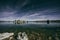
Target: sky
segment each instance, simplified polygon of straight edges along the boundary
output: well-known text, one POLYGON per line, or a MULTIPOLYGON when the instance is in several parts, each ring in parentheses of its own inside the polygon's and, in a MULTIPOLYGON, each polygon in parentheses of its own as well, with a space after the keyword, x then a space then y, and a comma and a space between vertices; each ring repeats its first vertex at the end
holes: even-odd
POLYGON ((39 20, 60 20, 60 1, 58 0, 0 0, 0 20, 7 21, 19 20, 17 19, 22 20, 32 21, 39 20))

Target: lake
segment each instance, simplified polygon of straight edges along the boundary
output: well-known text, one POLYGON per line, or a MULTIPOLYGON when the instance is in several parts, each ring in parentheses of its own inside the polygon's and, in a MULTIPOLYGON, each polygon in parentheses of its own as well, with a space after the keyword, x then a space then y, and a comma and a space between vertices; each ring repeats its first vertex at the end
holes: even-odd
POLYGON ((60 23, 52 23, 48 24, 45 22, 43 23, 39 22, 41 23, 34 22, 30 22, 23 24, 14 24, 14 22, 1 22, 0 25, 0 32, 2 32, 11 30, 15 29, 14 30, 22 29, 23 30, 26 28, 30 28, 30 29, 34 28, 32 29, 42 28, 53 29, 51 28, 56 29, 58 28, 59 30, 60 26, 60 23))
MULTIPOLYGON (((7 32, 14 32, 15 34, 19 32, 25 32, 30 35, 30 34, 37 33, 42 33, 43 35, 44 37, 44 35, 48 37, 48 36, 52 36, 54 40, 55 40, 54 37, 56 37, 56 34, 59 35, 57 37, 60 38, 59 34, 60 36, 60 23, 48 23, 50 24, 45 23, 41 23, 31 22, 24 24, 15 24, 12 22, 1 22, 0 25, 0 33, 7 32)), ((47 40, 45 37, 44 38, 47 40)), ((33 40, 33 39, 32 38, 32 40, 33 40)))

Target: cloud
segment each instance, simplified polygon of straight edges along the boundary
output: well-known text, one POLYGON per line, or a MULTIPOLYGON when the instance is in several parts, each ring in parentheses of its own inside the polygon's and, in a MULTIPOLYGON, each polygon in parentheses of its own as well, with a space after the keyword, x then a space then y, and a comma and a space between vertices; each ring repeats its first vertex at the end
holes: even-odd
POLYGON ((15 4, 15 9, 19 10, 20 9, 24 7, 24 6, 28 4, 29 0, 17 0, 15 4))
POLYGON ((11 12, 5 11, 6 12, 1 12, 0 18, 1 17, 7 17, 15 15, 16 11, 11 12))
MULTIPOLYGON (((32 14, 27 15, 27 14, 21 17, 22 20, 49 20, 47 19, 51 20, 55 20, 60 19, 59 16, 60 18, 60 14, 59 14, 57 9, 49 9, 47 10, 39 11, 32 14)), ((31 12, 30 11, 30 13, 31 13, 31 12)))
POLYGON ((47 19, 52 20, 60 19, 59 16, 60 18, 60 14, 59 14, 57 9, 46 9, 47 10, 34 11, 36 12, 32 11, 24 13, 23 11, 24 14, 20 13, 19 13, 16 11, 5 11, 1 12, 0 19, 1 20, 19 20, 17 19, 24 20, 29 20, 27 21, 31 20, 29 21, 36 20, 49 20, 47 19))

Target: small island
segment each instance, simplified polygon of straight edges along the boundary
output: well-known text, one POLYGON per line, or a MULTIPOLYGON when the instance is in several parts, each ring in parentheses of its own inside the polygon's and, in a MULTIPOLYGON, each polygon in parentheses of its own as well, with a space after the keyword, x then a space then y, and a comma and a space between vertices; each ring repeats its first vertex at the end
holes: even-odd
POLYGON ((26 21, 20 20, 15 20, 14 23, 17 24, 22 24, 26 23, 26 21))

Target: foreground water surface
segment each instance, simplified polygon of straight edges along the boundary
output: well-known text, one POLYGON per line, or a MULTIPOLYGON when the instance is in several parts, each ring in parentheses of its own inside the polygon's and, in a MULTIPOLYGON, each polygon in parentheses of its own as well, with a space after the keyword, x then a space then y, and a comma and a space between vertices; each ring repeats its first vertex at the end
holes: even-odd
POLYGON ((30 30, 30 32, 32 28, 32 30, 36 30, 39 31, 41 29, 54 30, 59 30, 60 28, 60 23, 51 23, 49 24, 45 23, 41 23, 31 22, 24 24, 15 24, 12 22, 4 22, 0 23, 0 32, 4 32, 11 31, 17 31, 15 30, 20 31, 30 30))
MULTIPOLYGON (((50 37, 51 36, 52 37, 52 40, 55 40, 55 37, 58 37, 58 39, 56 39, 57 40, 59 39, 60 40, 60 36, 59 36, 60 35, 60 23, 49 23, 48 25, 47 23, 35 23, 35 22, 30 22, 25 24, 14 24, 13 22, 3 22, 3 23, 0 23, 0 33, 4 33, 4 32, 12 32, 15 33, 15 38, 17 36, 17 33, 19 33, 19 32, 26 32, 29 38, 29 40, 35 40, 35 39, 37 40, 39 38, 39 35, 42 35, 42 40, 45 40, 45 39, 48 40, 48 37, 50 37), (33 37, 33 35, 35 36, 33 37), (35 38, 35 39, 32 39, 35 38), (56 35, 57 35, 57 36, 56 35), (33 38, 32 37, 33 37, 33 38)), ((40 40, 40 39, 39 40, 40 40)))

